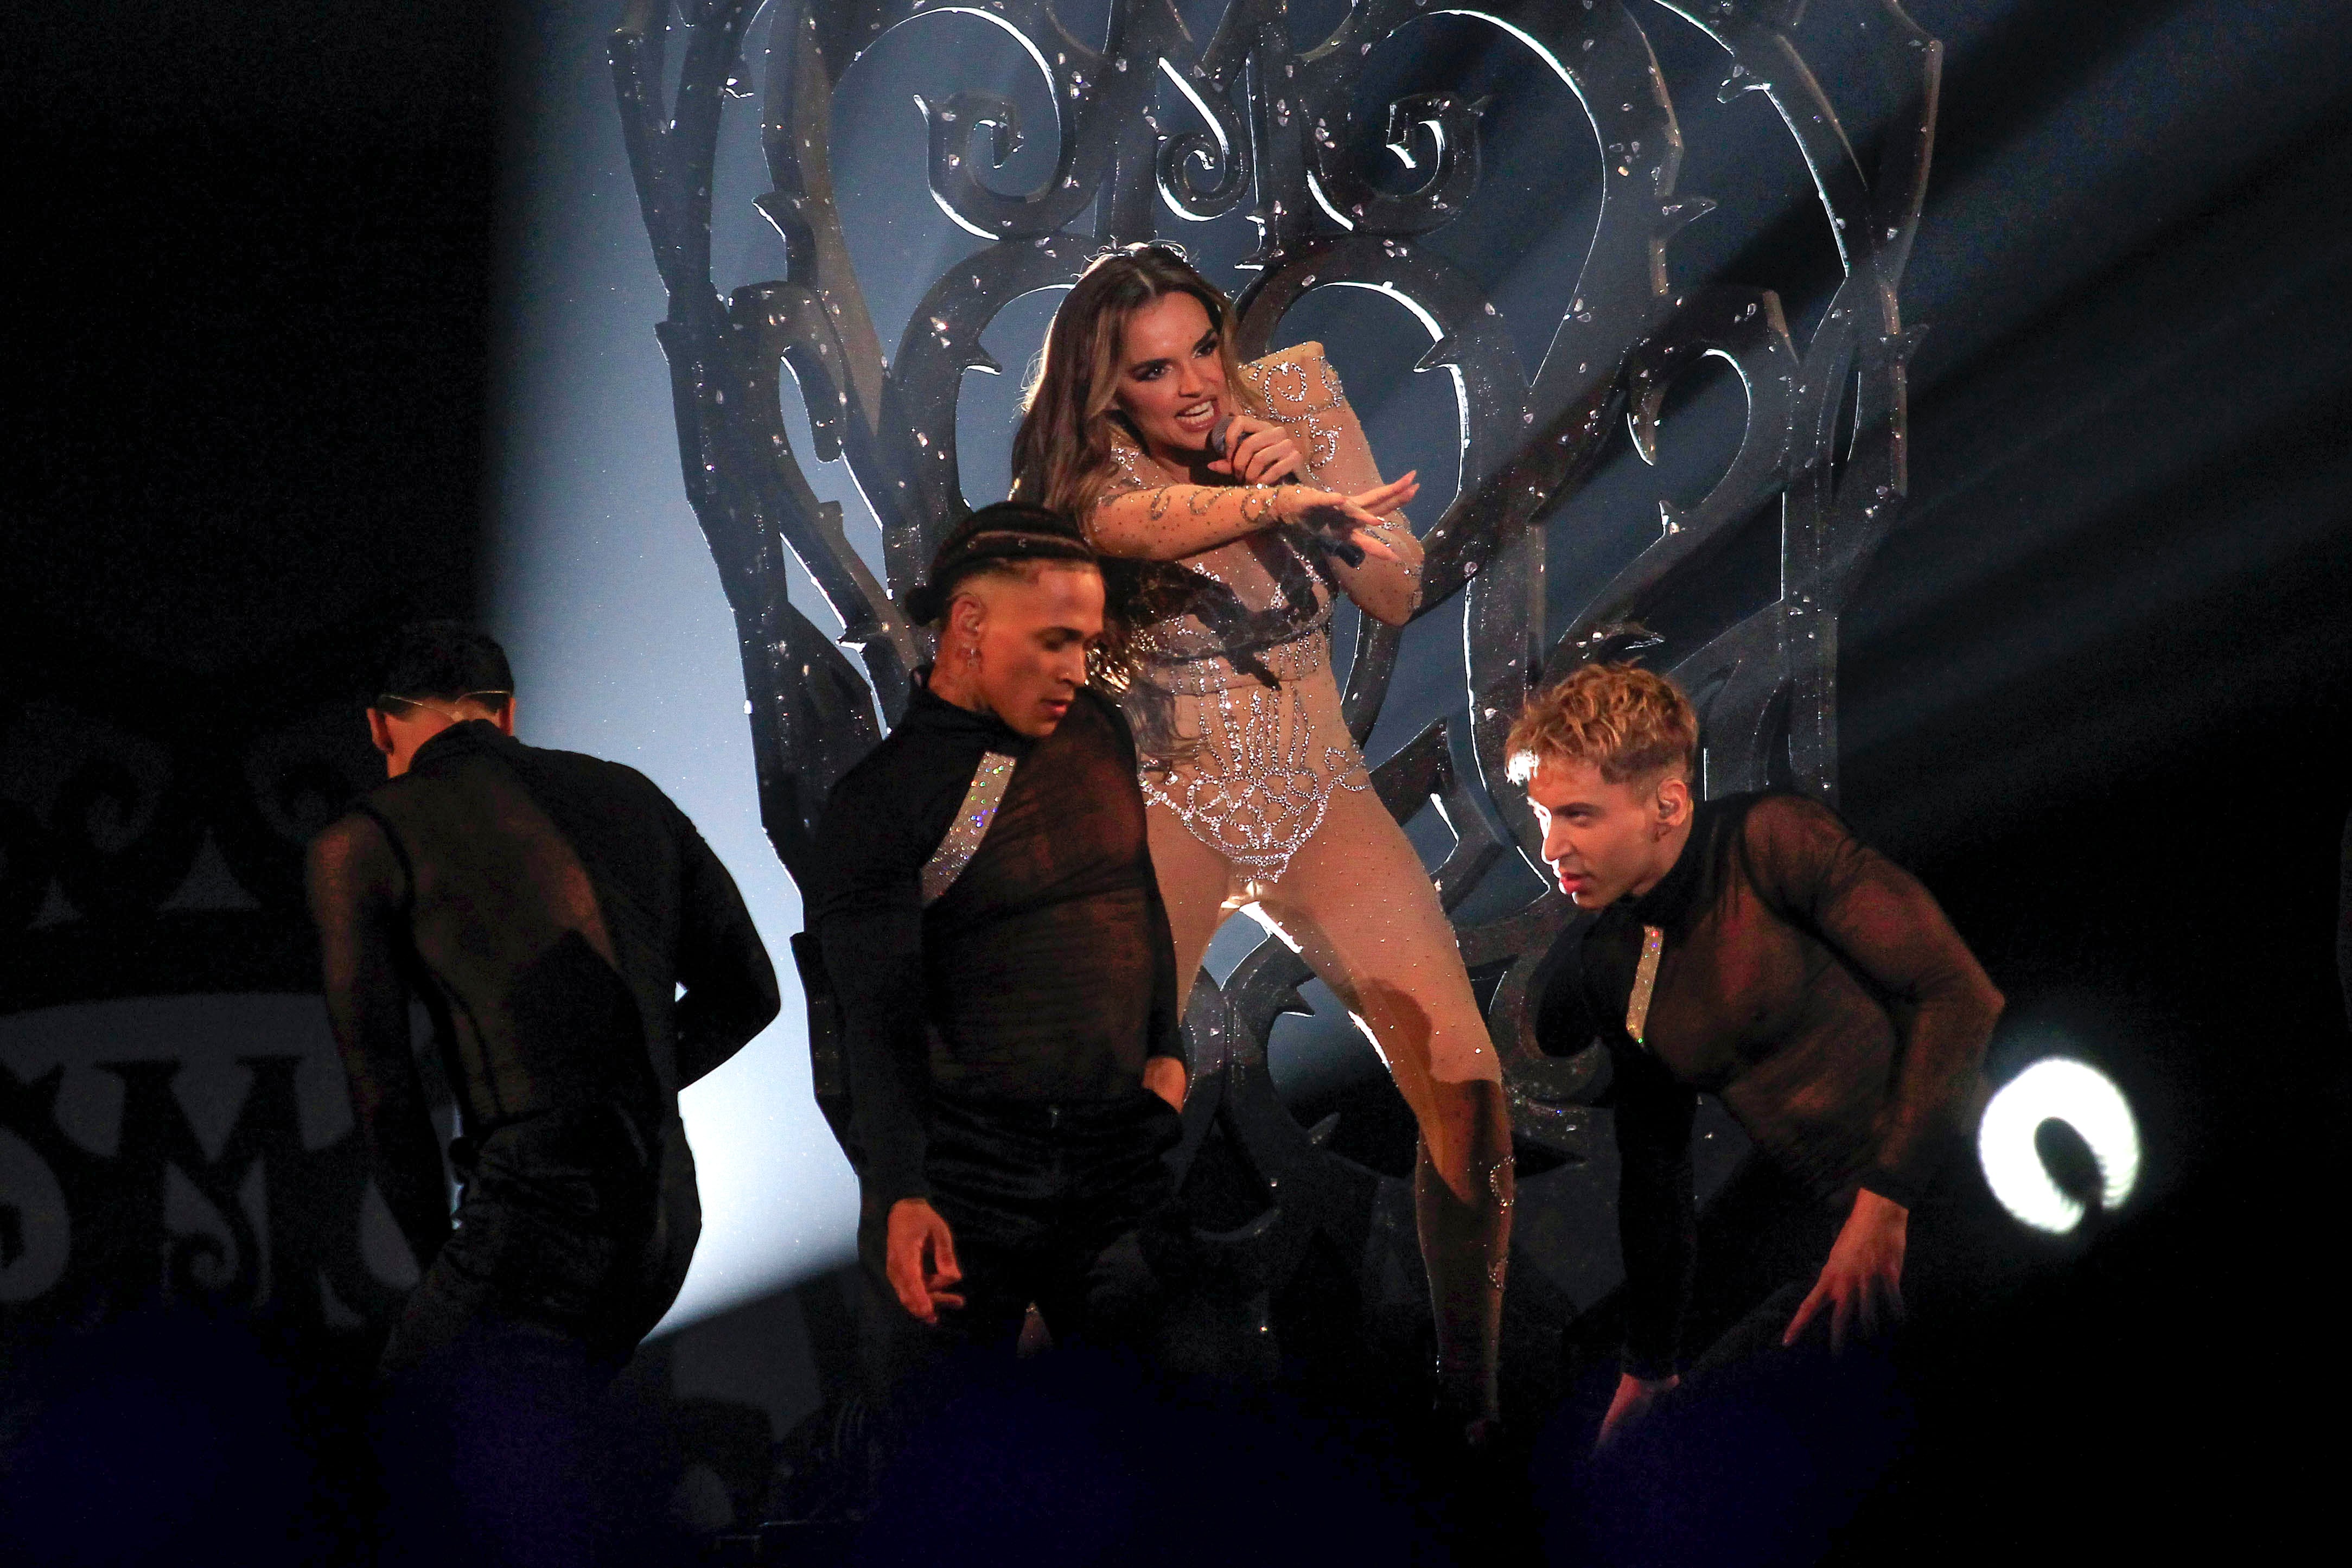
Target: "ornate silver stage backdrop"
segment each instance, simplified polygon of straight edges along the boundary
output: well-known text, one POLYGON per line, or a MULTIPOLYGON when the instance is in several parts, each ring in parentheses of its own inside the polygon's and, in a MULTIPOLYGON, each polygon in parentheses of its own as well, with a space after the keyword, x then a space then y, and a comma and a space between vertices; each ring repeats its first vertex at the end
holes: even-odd
MULTIPOLYGON (((1941 50, 1890 1, 1358 0, 1347 8, 1270 0, 1179 5, 1172 0, 633 0, 611 52, 629 159, 670 309, 656 329, 670 365, 686 484, 738 626, 766 832, 797 880, 827 791, 898 713, 924 647, 894 602, 970 501, 958 467, 966 373, 1001 371, 981 338, 1017 300, 1066 287, 1107 243, 1193 235, 1238 212, 1255 228, 1239 302, 1244 355, 1265 353, 1289 314, 1323 290, 1377 289, 1427 331, 1417 369, 1451 377, 1459 425, 1460 487, 1425 532, 1428 591, 1418 619, 1460 626, 1464 679, 1449 711, 1373 759, 1381 797, 1423 845, 1451 841, 1433 870, 1501 1050, 1525 1175, 1513 1311, 1561 1321, 1614 1282, 1606 1122, 1586 1108, 1604 1072, 1598 1049, 1551 1058, 1532 1039, 1533 980, 1573 910, 1529 875, 1538 839, 1522 796, 1505 778, 1504 735, 1530 687, 1575 665, 1612 623, 1639 619, 1665 634, 1655 653, 1702 707, 1708 794, 1779 784, 1835 795, 1837 616, 1904 495, 1905 365, 1914 342, 1897 299, 1927 176, 1941 50), (1720 101, 1756 93, 1777 113, 1812 184, 1799 239, 1768 231, 1717 269, 1767 271, 1825 226, 1836 266, 1801 347, 1769 277, 1675 281, 1674 247, 1718 204, 1677 184, 1685 149, 1654 40, 1695 27, 1717 57, 1720 101), (1418 68, 1439 23, 1488 27, 1574 93, 1591 138, 1544 149, 1515 200, 1530 226, 1591 210, 1536 333, 1507 318, 1476 263, 1448 242, 1500 151, 1485 141, 1486 99, 1447 89, 1380 94, 1418 68), (886 358, 834 186, 837 90, 853 67, 911 24, 924 26, 929 193, 971 244, 937 274, 886 358), (1654 531, 1612 552, 1623 526, 1579 501, 1622 440, 1655 463, 1666 400, 1711 360, 1736 373, 1745 422, 1703 496, 1659 504, 1654 531), (785 276, 721 292, 713 281, 711 228, 724 117, 758 115, 768 186, 752 204, 784 242, 785 276), (960 79, 954 40, 1011 38, 1051 95, 1050 121, 960 79), (816 496, 792 439, 786 403, 801 406, 816 461, 845 459, 871 522, 816 496), (792 601, 789 555, 839 621, 835 636, 792 601), (1000 188, 1022 153, 1041 174, 1023 189, 1000 188), (1778 556, 1760 591, 1742 587, 1741 565, 1778 556), (852 544, 877 527, 880 571, 852 544), (1575 574, 1547 584, 1548 552, 1575 574)), ((1225 973, 1197 977, 1186 1020, 1194 1076, 1185 1156, 1218 1140, 1259 1190, 1216 1242, 1263 1293, 1280 1289, 1320 1239, 1360 1273, 1367 1310, 1406 1310, 1419 1290, 1404 1186, 1333 1152, 1329 1117, 1307 1127, 1286 1108, 1267 1062, 1276 1021, 1304 1009, 1305 965, 1269 938, 1225 973)), ((1344 683, 1348 723, 1368 743, 1414 635, 1361 624, 1344 683)), ((816 1047, 819 1099, 840 1093, 840 1066, 816 1047)))

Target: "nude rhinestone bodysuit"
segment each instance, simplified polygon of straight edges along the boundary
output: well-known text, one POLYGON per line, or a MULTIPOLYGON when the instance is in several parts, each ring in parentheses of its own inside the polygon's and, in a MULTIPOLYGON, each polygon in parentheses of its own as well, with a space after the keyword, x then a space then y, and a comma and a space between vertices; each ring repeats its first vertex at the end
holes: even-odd
MULTIPOLYGON (((1364 760, 1342 721, 1328 643, 1338 584, 1328 563, 1293 529, 1258 531, 1178 563, 1202 581, 1186 609, 1139 627, 1133 639, 1134 678, 1123 700, 1141 752, 1141 787, 1251 884, 1275 884, 1323 821, 1336 793, 1370 787, 1364 760)), ((1357 492, 1380 481, 1360 427, 1318 345, 1308 342, 1253 363, 1241 374, 1308 458, 1315 485, 1341 493, 1357 492)), ((1103 498, 1154 489, 1153 518, 1227 499, 1166 470, 1121 431, 1113 440, 1115 471, 1103 498)), ((1417 584, 1419 548, 1399 515, 1376 534, 1400 552, 1417 584)), ((1253 492, 1240 503, 1272 506, 1272 487, 1234 487, 1253 492)))

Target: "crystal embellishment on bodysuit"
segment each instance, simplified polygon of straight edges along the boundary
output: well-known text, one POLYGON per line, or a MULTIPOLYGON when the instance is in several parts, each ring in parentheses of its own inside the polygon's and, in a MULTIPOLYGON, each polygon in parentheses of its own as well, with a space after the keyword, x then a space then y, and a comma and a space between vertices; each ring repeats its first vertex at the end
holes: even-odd
MULTIPOLYGON (((1264 486, 1194 486, 1160 466, 1122 425, 1109 435, 1110 463, 1094 507, 1138 491, 1149 496, 1143 520, 1173 533, 1178 519, 1223 504, 1260 526, 1223 544, 1166 563, 1201 584, 1185 606, 1129 629, 1132 674, 1121 700, 1139 742, 1141 788, 1254 887, 1276 884, 1326 818, 1335 791, 1371 788, 1365 759, 1340 725, 1327 634, 1340 582, 1302 528, 1262 526, 1278 489, 1264 486)), ((1317 345, 1307 344, 1240 368, 1240 378, 1307 456, 1307 488, 1332 488, 1319 469, 1339 458, 1354 426, 1339 381, 1317 345)), ((1388 524, 1374 533, 1398 543, 1388 524)))
POLYGON ((1502 1211, 1508 1212, 1515 1205, 1515 1191, 1506 1191, 1507 1184, 1506 1178, 1514 1173, 1515 1167, 1511 1159, 1506 1158, 1496 1162, 1486 1170, 1486 1185, 1502 1211))
POLYGON ((949 891, 979 849, 1008 786, 1018 759, 1004 753, 990 752, 984 754, 946 836, 920 872, 921 902, 927 908, 949 891))
MULTIPOLYGON (((1317 735, 1295 677, 1273 686, 1225 687, 1202 694, 1201 745, 1190 766, 1178 766, 1147 757, 1139 783, 1147 797, 1170 809, 1192 833, 1259 883, 1275 883, 1320 826, 1336 788, 1358 792, 1370 787, 1369 773, 1354 745, 1317 747, 1317 735)), ((1304 653, 1308 673, 1322 668, 1319 645, 1304 653)))
MULTIPOLYGON (((1276 882, 1320 826, 1335 789, 1370 789, 1369 772, 1354 744, 1323 744, 1300 684, 1328 669, 1327 627, 1335 605, 1329 587, 1286 537, 1261 536, 1260 553, 1240 542, 1187 559, 1181 566, 1226 593, 1257 626, 1256 636, 1281 639, 1252 647, 1234 640, 1236 630, 1189 614, 1138 627, 1132 647, 1140 667, 1134 679, 1167 698, 1184 698, 1181 756, 1144 754, 1139 773, 1145 796, 1171 811, 1197 838, 1221 854, 1254 885, 1276 882)), ((1158 489, 1169 484, 1151 459, 1123 440, 1113 443, 1121 489, 1158 489)), ((1139 742, 1151 738, 1151 724, 1137 722, 1139 742)), ((1130 718, 1146 694, 1129 691, 1130 718)))
POLYGON ((1301 429, 1308 437, 1307 456, 1309 466, 1318 469, 1328 466, 1337 455, 1340 437, 1338 427, 1321 416, 1349 405, 1343 390, 1326 357, 1319 355, 1263 360, 1241 366, 1241 376, 1285 424, 1301 429))

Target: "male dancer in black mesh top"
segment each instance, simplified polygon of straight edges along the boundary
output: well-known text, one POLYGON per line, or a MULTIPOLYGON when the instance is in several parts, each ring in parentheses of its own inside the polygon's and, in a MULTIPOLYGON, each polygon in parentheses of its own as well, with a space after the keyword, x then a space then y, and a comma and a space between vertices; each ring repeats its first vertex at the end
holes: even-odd
POLYGON ((395 637, 367 721, 391 777, 317 837, 310 851, 310 903, 320 930, 329 1011, 378 1183, 424 1273, 383 1352, 388 1373, 412 1370, 469 1334, 510 1330, 573 1345, 595 1368, 615 1370, 676 1298, 700 1229, 693 1163, 677 1114, 677 1090, 726 1060, 779 1011, 775 974, 733 881, 685 816, 646 778, 625 766, 516 742, 511 676, 504 654, 489 637, 444 622, 410 627, 395 637), (425 1002, 462 1121, 453 1154, 465 1191, 453 1229, 442 1165, 409 1037, 410 996, 425 1002))
POLYGON ((862 1193, 861 1259, 881 1299, 950 1339, 1011 1351, 1032 1302, 1057 1341, 1149 1339, 1162 1289, 1136 1237, 1173 1196, 1164 1154, 1179 1142, 1184 1082, 1172 945, 1148 849, 1134 745, 1118 707, 1086 685, 1087 651, 1103 631, 1104 588, 1090 549, 1069 521, 1034 507, 1005 502, 972 515, 945 543, 909 609, 940 628, 940 650, 891 735, 837 785, 825 817, 808 909, 843 1018, 862 1193))
POLYGON ((1716 1093, 1754 1141, 1768 1179, 1837 1228, 1822 1248, 1809 1240, 1782 1261, 1795 1275, 1726 1341, 1768 1336, 1792 1344, 1823 1315, 1832 1342, 1898 1311, 1909 1215, 1938 1166, 1963 1142, 1982 1102, 1982 1055, 2003 1001, 1924 887, 1862 843, 1823 805, 1795 795, 1765 794, 1693 801, 1698 720, 1682 691, 1650 671, 1621 664, 1588 666, 1531 700, 1509 739, 1513 767, 1546 829, 1544 853, 1564 893, 1599 916, 1556 972, 1538 1018, 1538 1037, 1558 1049, 1580 1047, 1597 1034, 1611 1048, 1622 1173, 1619 1214, 1628 1300, 1624 1369, 1601 1432, 1604 1442, 1675 1384, 1697 1245, 1690 1143, 1697 1091, 1716 1093))

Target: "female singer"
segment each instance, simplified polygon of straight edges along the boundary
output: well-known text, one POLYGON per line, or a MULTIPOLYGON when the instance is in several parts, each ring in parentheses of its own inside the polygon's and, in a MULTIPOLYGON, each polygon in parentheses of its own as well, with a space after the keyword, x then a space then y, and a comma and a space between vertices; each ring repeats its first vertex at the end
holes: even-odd
POLYGON ((1400 510, 1418 490, 1412 475, 1384 484, 1338 380, 1314 342, 1237 364, 1230 303, 1171 246, 1144 244, 1110 251, 1089 268, 1057 311, 1013 447, 1014 495, 1078 518, 1098 551, 1133 564, 1110 578, 1113 635, 1106 665, 1138 736, 1150 846, 1187 987, 1224 916, 1244 907, 1297 949, 1371 1038, 1417 1121, 1416 1216, 1437 1322, 1439 1405, 1472 1442, 1483 1441, 1496 1413, 1496 1350, 1513 1189, 1510 1136, 1497 1060, 1444 913, 1412 847, 1372 792, 1364 760, 1342 721, 1326 629, 1339 592, 1382 623, 1402 625, 1418 605, 1421 548, 1400 510))

